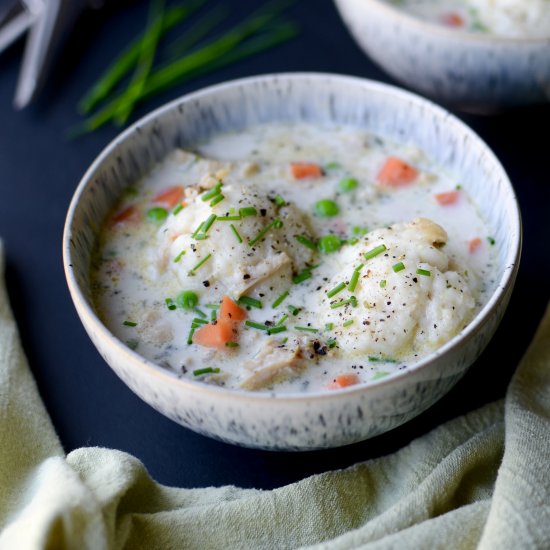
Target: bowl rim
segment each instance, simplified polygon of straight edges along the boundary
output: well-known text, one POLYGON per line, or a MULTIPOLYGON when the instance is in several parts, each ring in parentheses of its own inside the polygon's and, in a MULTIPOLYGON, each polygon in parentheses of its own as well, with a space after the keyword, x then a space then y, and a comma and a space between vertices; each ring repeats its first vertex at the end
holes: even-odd
POLYGON ((287 403, 327 401, 360 394, 376 392, 385 387, 394 384, 427 367, 441 356, 458 348, 473 337, 491 318, 490 314, 504 299, 515 280, 519 264, 522 244, 522 231, 521 214, 515 192, 510 180, 499 160, 490 148, 476 133, 457 117, 433 102, 418 95, 395 86, 364 78, 334 73, 308 72, 290 72, 286 73, 271 73, 236 79, 208 86, 179 97, 155 109, 138 120, 107 144, 83 175, 73 195, 66 216, 62 240, 63 266, 70 294, 76 309, 85 327, 88 322, 105 342, 121 356, 131 369, 138 368, 153 376, 162 378, 173 383, 175 388, 208 395, 213 398, 223 396, 228 399, 264 403, 287 403), (489 299, 464 328, 447 342, 404 370, 399 370, 381 379, 364 384, 335 390, 321 390, 309 393, 295 393, 254 392, 206 384, 182 376, 158 365, 129 348, 110 331, 103 323, 85 297, 74 275, 71 248, 72 233, 71 226, 82 196, 93 180, 95 172, 119 145, 145 125, 154 124, 155 120, 166 113, 178 109, 179 105, 235 87, 252 85, 256 83, 268 84, 280 80, 330 82, 359 86, 385 95, 395 101, 412 103, 429 110, 440 118, 452 121, 458 130, 466 134, 483 150, 508 189, 515 213, 510 222, 513 238, 509 252, 502 266, 502 272, 489 299))
MULTIPOLYGON (((542 45, 550 46, 550 34, 545 37, 522 37, 491 34, 476 33, 469 31, 458 29, 450 29, 440 24, 423 20, 418 17, 403 10, 398 7, 388 3, 386 0, 361 0, 368 10, 367 4, 370 3, 373 9, 378 9, 394 19, 401 20, 402 24, 415 27, 420 31, 434 34, 446 39, 458 42, 468 42, 482 44, 513 45, 523 45, 527 46, 542 45)), ((341 4, 346 4, 348 0, 334 0, 339 9, 341 4)))

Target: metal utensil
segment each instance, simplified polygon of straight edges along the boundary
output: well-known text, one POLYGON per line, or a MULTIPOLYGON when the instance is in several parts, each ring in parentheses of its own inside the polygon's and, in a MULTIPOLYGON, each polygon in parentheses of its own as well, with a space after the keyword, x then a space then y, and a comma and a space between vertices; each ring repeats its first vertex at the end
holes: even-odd
POLYGON ((88 0, 8 0, 0 3, 0 53, 25 33, 29 32, 28 36, 17 86, 14 101, 16 108, 25 108, 37 95, 44 83, 52 61, 79 14, 89 4, 88 0))

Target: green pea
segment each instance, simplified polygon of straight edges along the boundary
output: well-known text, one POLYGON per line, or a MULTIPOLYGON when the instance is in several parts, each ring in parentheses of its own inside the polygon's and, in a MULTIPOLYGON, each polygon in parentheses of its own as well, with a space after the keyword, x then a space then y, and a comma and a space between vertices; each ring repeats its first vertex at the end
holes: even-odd
POLYGON ((319 201, 315 205, 315 210, 318 215, 322 217, 331 217, 336 216, 339 212, 339 208, 336 202, 328 199, 324 199, 319 201))
POLYGON ((178 306, 184 309, 190 310, 194 309, 197 305, 199 300, 197 294, 192 291, 183 291, 179 293, 175 300, 178 306))
POLYGON ((357 188, 359 184, 357 178, 348 177, 340 180, 339 185, 341 191, 345 192, 349 192, 357 188))
POLYGON ((148 220, 152 221, 153 222, 160 222, 164 221, 168 214, 167 210, 161 207, 155 207, 150 209, 149 209, 146 215, 148 220))
POLYGON ((318 244, 318 248, 323 254, 327 254, 335 252, 339 250, 343 243, 341 239, 336 235, 329 234, 324 236, 319 239, 318 244))

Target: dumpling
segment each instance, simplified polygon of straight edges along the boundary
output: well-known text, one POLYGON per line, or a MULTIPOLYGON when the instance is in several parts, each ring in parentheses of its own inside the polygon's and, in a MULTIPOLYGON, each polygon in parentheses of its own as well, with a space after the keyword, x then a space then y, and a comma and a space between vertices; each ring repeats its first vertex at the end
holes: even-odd
POLYGON ((379 355, 384 358, 396 358, 406 353, 433 349, 453 336, 469 321, 475 306, 470 280, 464 275, 450 269, 452 263, 443 249, 448 237, 443 228, 430 220, 419 218, 405 224, 399 224, 370 232, 356 245, 343 247, 337 260, 342 269, 322 288, 318 297, 319 306, 326 315, 327 321, 334 324, 334 331, 339 347, 348 353, 379 355), (346 283, 346 289, 329 298, 330 290, 346 283), (356 279, 355 287, 351 292, 348 287, 352 279, 356 279), (353 276, 355 269, 359 275, 353 276))
POLYGON ((312 251, 298 243, 294 236, 310 232, 304 215, 291 204, 279 204, 251 183, 239 183, 239 175, 228 173, 222 182, 217 182, 209 189, 202 188, 178 214, 170 216, 158 232, 158 254, 157 263, 162 271, 171 270, 185 288, 201 288, 205 281, 223 292, 237 298, 253 287, 267 282, 274 287, 290 283, 292 273, 304 268, 312 258, 312 251), (218 203, 215 197, 224 197, 218 203))

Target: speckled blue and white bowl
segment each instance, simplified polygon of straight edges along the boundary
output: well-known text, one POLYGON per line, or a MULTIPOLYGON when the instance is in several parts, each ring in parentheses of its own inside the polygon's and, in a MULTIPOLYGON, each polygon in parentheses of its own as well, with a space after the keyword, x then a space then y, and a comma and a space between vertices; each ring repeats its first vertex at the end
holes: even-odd
POLYGON ((104 359, 133 391, 157 410, 185 427, 221 440, 241 445, 268 449, 303 450, 341 446, 366 439, 396 427, 422 412, 439 399, 456 383, 485 347, 502 318, 510 296, 517 271, 521 239, 520 213, 512 187, 501 165, 485 144, 463 123, 432 103, 396 88, 357 78, 320 74, 280 74, 244 79, 208 88, 183 97, 148 115, 123 133, 105 149, 84 176, 77 189, 68 212, 63 243, 65 272, 74 303, 86 330, 104 359), (89 276, 90 257, 99 227, 120 193, 176 147, 188 147, 217 133, 241 129, 249 125, 268 121, 303 121, 321 124, 351 125, 391 137, 397 141, 414 142, 436 161, 458 175, 465 188, 473 196, 495 233, 499 265, 496 289, 488 302, 467 328, 445 345, 415 365, 369 385, 307 395, 272 395, 220 388, 183 378, 145 359, 114 337, 98 318, 92 307, 89 276))
POLYGON ((334 0, 343 19, 355 40, 371 58, 394 78, 430 97, 470 111, 490 112, 509 107, 550 101, 550 28, 546 38, 514 38, 481 33, 470 33, 454 29, 450 30, 436 23, 426 22, 389 4, 383 0, 334 0))

